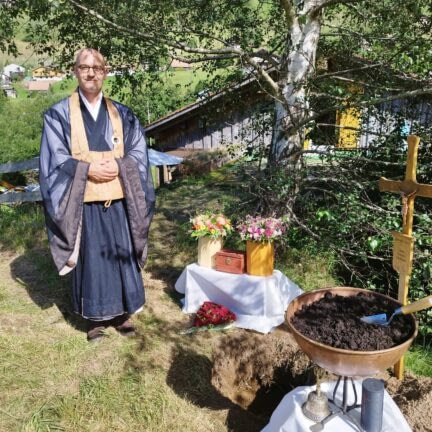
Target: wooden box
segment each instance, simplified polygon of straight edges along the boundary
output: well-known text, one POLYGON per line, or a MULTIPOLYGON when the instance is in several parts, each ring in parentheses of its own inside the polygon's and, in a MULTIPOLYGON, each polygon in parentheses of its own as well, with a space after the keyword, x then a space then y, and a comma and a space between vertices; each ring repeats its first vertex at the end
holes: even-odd
POLYGON ((230 273, 241 274, 246 272, 246 255, 244 252, 225 249, 223 249, 216 253, 215 260, 215 270, 230 273))

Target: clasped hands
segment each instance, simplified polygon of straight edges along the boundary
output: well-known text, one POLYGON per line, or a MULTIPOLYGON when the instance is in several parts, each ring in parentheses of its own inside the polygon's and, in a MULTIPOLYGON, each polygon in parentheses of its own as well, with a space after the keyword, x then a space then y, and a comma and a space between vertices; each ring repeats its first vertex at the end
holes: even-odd
POLYGON ((117 163, 114 159, 105 158, 91 163, 89 168, 88 175, 89 179, 95 182, 107 182, 115 179, 118 175, 119 171, 117 163))

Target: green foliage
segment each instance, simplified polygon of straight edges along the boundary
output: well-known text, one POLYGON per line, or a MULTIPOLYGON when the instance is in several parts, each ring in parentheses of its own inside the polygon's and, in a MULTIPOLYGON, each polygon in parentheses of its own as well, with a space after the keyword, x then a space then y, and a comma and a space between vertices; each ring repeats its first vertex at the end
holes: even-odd
POLYGON ((43 114, 46 109, 59 99, 58 97, 41 95, 35 95, 35 97, 24 99, 12 100, 14 99, 0 100, 0 129, 2 132, 0 135, 0 163, 25 160, 37 156, 39 152, 41 134, 43 122, 43 114))
MULTIPOLYGON (((296 214, 300 215, 305 225, 316 235, 315 240, 320 249, 332 251, 338 255, 336 273, 348 285, 368 288, 397 297, 398 287, 398 275, 392 268, 392 242, 391 231, 402 231, 401 198, 395 194, 379 192, 377 180, 382 176, 394 179, 403 179, 405 175, 406 155, 402 137, 396 133, 384 140, 380 140, 366 150, 358 150, 359 154, 349 157, 329 156, 323 165, 308 168, 308 174, 296 203, 296 214), (330 172, 327 163, 331 162, 330 172)), ((413 232, 415 239, 414 265, 409 288, 409 299, 413 301, 431 294, 431 270, 430 251, 432 236, 430 214, 432 210, 431 200, 417 198, 415 205, 415 214, 413 232)), ((432 161, 432 155, 429 138, 426 138, 420 150, 419 171, 418 175, 419 181, 427 182, 423 174, 432 161)), ((432 312, 428 310, 417 314, 420 334, 430 340, 432 325, 432 312)))
MULTIPOLYGON (((111 90, 114 95, 119 98, 134 111, 141 120, 143 124, 149 123, 181 107, 194 99, 194 95, 182 84, 173 82, 173 77, 167 78, 160 74, 138 73, 127 77, 118 77, 111 85, 111 90)), ((192 78, 191 73, 187 73, 190 80, 192 78)))
MULTIPOLYGON (((288 248, 300 249, 305 253, 312 250, 316 256, 326 256, 330 258, 332 275, 343 285, 368 288, 397 298, 399 277, 392 267, 392 231, 402 232, 401 197, 397 194, 380 192, 378 188, 378 178, 385 177, 396 180, 405 178, 406 158, 406 137, 400 132, 403 121, 395 116, 393 130, 386 136, 378 136, 368 148, 346 151, 334 151, 331 146, 321 148, 320 159, 309 159, 296 182, 287 170, 280 166, 267 172, 267 168, 252 170, 249 164, 249 180, 243 183, 246 204, 238 212, 254 212, 282 215, 287 215, 291 222, 285 243, 288 248)), ((413 301, 432 294, 432 227, 432 200, 418 197, 415 202, 415 212, 413 232, 415 239, 414 263, 409 288, 409 300, 413 301)), ((414 123, 413 128, 422 138, 419 154, 417 176, 419 182, 432 184, 430 166, 432 162, 431 129, 414 123)), ((422 343, 432 340, 432 309, 416 313, 419 323, 419 332, 422 343)))
MULTIPOLYGON (((1 10, 8 41, 15 30, 24 27, 26 36, 38 52, 56 54, 56 61, 69 66, 76 51, 83 46, 96 46, 107 56, 114 68, 134 66, 138 71, 154 73, 167 68, 173 55, 184 56, 206 72, 216 72, 208 86, 210 90, 219 89, 227 83, 234 83, 252 75, 257 76, 264 91, 268 91, 289 109, 289 102, 282 90, 294 78, 296 90, 305 90, 305 104, 301 105, 300 119, 307 115, 311 105, 315 114, 323 114, 346 104, 354 105, 398 91, 416 89, 429 85, 428 74, 431 68, 430 33, 431 6, 429 0, 381 0, 354 7, 342 0, 329 2, 319 15, 311 10, 305 13, 302 2, 282 2, 275 0, 211 0, 207 1, 187 0, 177 1, 173 0, 93 1, 83 0, 78 4, 60 0, 32 1, 15 1, 10 7, 1 10), (318 45, 305 46, 295 41, 298 30, 293 22, 300 26, 301 31, 313 31, 313 38, 318 45), (273 81, 260 71, 260 65, 273 66, 279 74, 273 81), (306 69, 293 70, 300 63, 286 60, 305 56, 306 69), (416 80, 406 79, 414 74, 416 80)), ((292 138, 301 131, 301 136, 314 127, 315 118, 306 124, 289 128, 289 122, 282 122, 285 134, 292 138)), ((7 46, 3 43, 0 50, 6 50, 7 46)))

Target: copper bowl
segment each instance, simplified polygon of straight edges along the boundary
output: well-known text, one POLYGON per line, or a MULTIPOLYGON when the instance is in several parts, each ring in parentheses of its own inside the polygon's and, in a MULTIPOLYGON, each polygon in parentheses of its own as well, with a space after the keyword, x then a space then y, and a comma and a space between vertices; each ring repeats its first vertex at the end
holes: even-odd
POLYGON ((358 376, 371 376, 383 371, 395 364, 404 354, 409 348, 417 334, 418 326, 413 314, 406 315, 411 322, 413 331, 409 339, 401 344, 388 349, 372 351, 358 351, 336 348, 329 346, 308 338, 297 331, 295 327, 291 324, 291 320, 294 314, 304 306, 315 302, 322 298, 326 293, 330 293, 334 295, 349 296, 353 296, 362 293, 379 297, 384 298, 394 304, 395 309, 402 305, 398 301, 387 296, 367 290, 357 288, 343 287, 337 287, 328 289, 322 289, 302 294, 290 302, 286 314, 286 321, 296 341, 305 354, 315 363, 319 366, 337 375, 349 377, 358 376))

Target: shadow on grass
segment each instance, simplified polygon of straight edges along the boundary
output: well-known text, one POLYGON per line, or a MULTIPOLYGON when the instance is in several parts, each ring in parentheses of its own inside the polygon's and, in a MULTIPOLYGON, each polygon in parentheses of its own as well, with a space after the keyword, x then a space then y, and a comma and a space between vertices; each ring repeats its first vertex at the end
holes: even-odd
POLYGON ((48 250, 42 249, 38 249, 25 252, 10 263, 11 274, 15 281, 25 288, 29 296, 36 305, 44 310, 56 306, 63 316, 65 320, 77 330, 85 332, 87 329, 86 321, 72 311, 71 296, 71 280, 70 276, 60 277, 55 268, 48 250))
POLYGON ((164 282, 168 290, 174 290, 174 285, 184 266, 185 259, 183 249, 179 246, 177 238, 177 232, 178 228, 175 222, 169 220, 160 212, 154 216, 151 228, 149 239, 149 252, 145 270, 154 279, 160 280, 164 282))
POLYGON ((159 191, 157 198, 157 204, 155 216, 152 222, 149 241, 149 258, 145 269, 155 278, 165 282, 167 295, 174 290, 175 282, 186 265, 193 263, 196 259, 196 241, 191 239, 189 233, 190 226, 189 219, 198 212, 211 211, 223 211, 227 204, 236 199, 229 193, 221 192, 220 187, 212 186, 197 179, 188 184, 172 184, 159 191))
POLYGON ((177 345, 173 351, 171 365, 167 375, 167 384, 181 397, 190 401, 198 407, 216 410, 228 410, 226 422, 228 430, 235 432, 242 432, 246 431, 251 432, 260 431, 268 422, 268 417, 258 416, 251 412, 243 409, 236 405, 227 398, 221 395, 213 386, 211 382, 212 364, 208 358, 193 351, 177 345))

